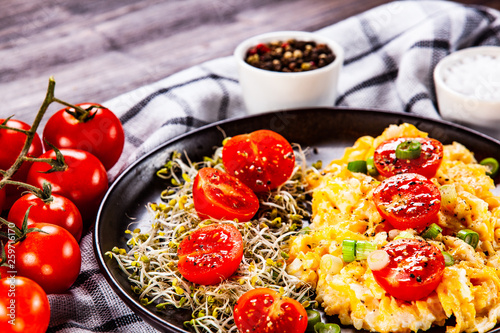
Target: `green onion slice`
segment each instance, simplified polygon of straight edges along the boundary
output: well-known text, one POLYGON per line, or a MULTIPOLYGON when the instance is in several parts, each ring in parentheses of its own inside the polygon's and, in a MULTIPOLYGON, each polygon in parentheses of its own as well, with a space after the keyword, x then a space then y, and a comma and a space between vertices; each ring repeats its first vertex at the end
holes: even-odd
POLYGON ((368 241, 357 241, 356 243, 355 250, 355 254, 356 260, 362 260, 367 259, 367 258, 369 254, 377 249, 376 245, 368 241))
POLYGON ((441 251, 444 257, 445 262, 445 266, 452 266, 454 263, 454 259, 452 255, 445 251, 441 251))
POLYGON ((371 177, 376 177, 379 173, 374 163, 374 158, 375 157, 371 156, 367 158, 366 162, 366 166, 368 175, 373 176, 371 177))
POLYGON ((424 238, 434 239, 435 238, 442 232, 442 228, 437 225, 438 224, 432 223, 424 232, 421 236, 424 238))
POLYGON ((346 239, 344 239, 342 245, 342 251, 343 261, 346 262, 351 262, 355 260, 356 258, 356 240, 346 239))
POLYGON ((314 332, 319 333, 340 333, 341 331, 340 327, 339 325, 330 323, 326 324, 325 324, 321 322, 319 323, 317 323, 314 327, 314 332))
POLYGON ((354 161, 348 162, 347 169, 352 172, 367 173, 367 165, 366 161, 362 160, 358 160, 354 161))
POLYGON ((355 260, 363 260, 367 259, 369 254, 377 249, 377 245, 370 242, 361 240, 359 241, 348 239, 344 239, 342 245, 342 253, 344 262, 351 262, 355 260))
POLYGON ((390 258, 388 254, 385 250, 381 249, 380 250, 376 250, 369 254, 368 258, 367 259, 368 267, 373 271, 381 270, 382 269, 386 267, 390 262, 390 258))
POLYGON ((417 141, 413 140, 407 140, 403 142, 402 142, 397 146, 396 151, 396 158, 399 159, 414 159, 419 157, 421 153, 421 143, 417 141))
POLYGON ((480 164, 485 166, 487 169, 486 174, 491 177, 493 178, 498 174, 499 168, 499 163, 495 158, 489 157, 490 158, 486 158, 481 161, 480 164))
POLYGON ((405 238, 414 238, 414 235, 410 232, 406 231, 402 231, 393 239, 395 240, 405 238))
POLYGON ((461 239, 471 246, 475 249, 477 246, 479 241, 479 237, 478 233, 469 229, 462 229, 464 230, 460 230, 457 234, 457 237, 461 239))
POLYGON ((441 196, 441 201, 442 205, 447 205, 456 203, 458 195, 454 184, 447 184, 443 185, 439 188, 441 196))
POLYGON ((308 226, 305 227, 301 229, 300 230, 298 233, 299 235, 308 234, 313 230, 308 226))
POLYGON ((321 315, 319 311, 313 310, 306 310, 308 321, 307 327, 306 330, 308 332, 314 332, 314 328, 316 324, 321 322, 321 315))

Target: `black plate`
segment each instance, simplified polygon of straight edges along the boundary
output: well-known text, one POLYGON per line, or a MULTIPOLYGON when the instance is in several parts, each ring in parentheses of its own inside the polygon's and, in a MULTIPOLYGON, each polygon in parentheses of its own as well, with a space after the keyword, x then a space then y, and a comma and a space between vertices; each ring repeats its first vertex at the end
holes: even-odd
MULTIPOLYGON (((167 160, 173 151, 187 151, 191 160, 196 161, 214 152, 214 147, 220 146, 225 134, 232 136, 260 129, 270 129, 280 133, 291 142, 298 143, 303 147, 315 148, 315 155, 311 156, 312 162, 320 159, 326 162, 341 156, 345 147, 351 146, 358 137, 365 135, 378 136, 390 124, 410 123, 445 144, 458 141, 474 152, 478 160, 487 157, 493 157, 500 161, 500 142, 467 128, 447 122, 428 119, 407 114, 365 110, 334 108, 320 108, 285 111, 264 114, 218 122, 173 139, 141 158, 123 172, 110 188, 101 205, 95 227, 94 238, 94 250, 103 275, 122 300, 135 312, 151 325, 164 332, 187 332, 183 327, 183 322, 191 319, 190 311, 173 309, 162 312, 156 311, 154 307, 145 307, 140 304, 137 296, 133 293, 125 276, 119 269, 115 261, 103 254, 116 246, 126 248, 125 230, 130 223, 147 217, 145 206, 150 202, 155 202, 159 200, 160 193, 166 186, 163 181, 155 177, 155 173, 167 160)), ((444 328, 435 328, 431 332, 444 332, 444 328)), ((355 332, 353 328, 342 330, 348 332, 355 332)), ((496 328, 491 332, 500 332, 500 328, 496 328)))

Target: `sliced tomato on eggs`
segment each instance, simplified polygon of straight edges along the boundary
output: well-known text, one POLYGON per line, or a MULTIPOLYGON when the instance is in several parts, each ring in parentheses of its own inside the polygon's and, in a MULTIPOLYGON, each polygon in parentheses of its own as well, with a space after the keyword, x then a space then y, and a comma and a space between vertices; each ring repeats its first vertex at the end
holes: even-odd
POLYGON ((374 163, 377 170, 383 177, 389 177, 396 174, 409 173, 417 173, 429 178, 434 176, 441 163, 443 156, 443 145, 437 140, 430 138, 415 137, 411 138, 400 137, 387 140, 381 143, 376 149, 374 153, 374 163), (421 151, 417 157, 413 158, 396 158, 396 151, 399 145, 407 141, 411 141, 420 143, 421 151))

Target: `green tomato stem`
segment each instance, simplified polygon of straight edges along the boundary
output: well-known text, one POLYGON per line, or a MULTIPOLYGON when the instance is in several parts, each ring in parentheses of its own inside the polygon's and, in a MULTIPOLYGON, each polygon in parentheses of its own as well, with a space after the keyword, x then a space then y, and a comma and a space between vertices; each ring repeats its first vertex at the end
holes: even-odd
POLYGON ((40 123, 44 116, 49 106, 54 100, 55 81, 53 77, 50 77, 48 86, 45 98, 33 122, 29 131, 25 131, 27 138, 21 152, 11 167, 3 173, 3 177, 0 181, 0 189, 4 187, 14 174, 20 167, 25 160, 25 156, 27 155, 40 123))
POLYGON ((47 183, 48 188, 41 189, 37 187, 23 182, 15 181, 8 179, 6 181, 5 179, 5 184, 14 185, 20 187, 22 187, 26 189, 45 202, 50 201, 51 197, 51 185, 47 183))
POLYGON ((79 106, 74 105, 54 97, 53 101, 66 106, 75 109, 74 114, 76 119, 77 118, 80 122, 84 122, 89 116, 90 111, 87 110, 79 106))
MULTIPOLYGON (((6 226, 8 229, 13 231, 15 236, 15 238, 16 240, 22 237, 23 235, 23 231, 18 228, 15 225, 13 226, 14 223, 10 222, 5 219, 1 217, 0 218, 0 223, 6 226)), ((7 233, 2 232, 2 235, 10 239, 10 238, 7 233)))
MULTIPOLYGON (((10 127, 6 125, 2 124, 0 124, 0 129, 5 129, 15 131, 22 133, 26 135, 28 135, 29 131, 24 130, 22 129, 10 127)), ((9 119, 11 118, 10 116, 9 119)))

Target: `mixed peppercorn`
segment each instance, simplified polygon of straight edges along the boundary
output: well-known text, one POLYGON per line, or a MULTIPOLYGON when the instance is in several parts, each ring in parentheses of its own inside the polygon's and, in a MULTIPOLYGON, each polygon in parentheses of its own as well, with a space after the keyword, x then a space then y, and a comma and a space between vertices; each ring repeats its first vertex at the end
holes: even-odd
POLYGON ((335 60, 335 56, 330 48, 326 44, 322 44, 311 41, 300 41, 291 39, 285 42, 281 41, 275 41, 268 43, 262 43, 250 48, 247 52, 245 60, 248 64, 261 69, 280 72, 300 72, 312 70, 323 67, 331 63, 335 60))

